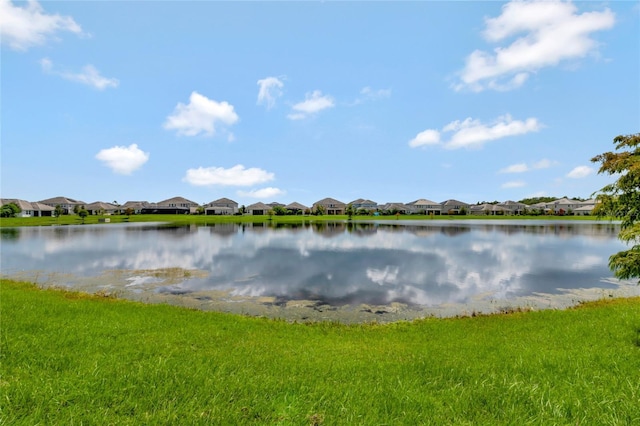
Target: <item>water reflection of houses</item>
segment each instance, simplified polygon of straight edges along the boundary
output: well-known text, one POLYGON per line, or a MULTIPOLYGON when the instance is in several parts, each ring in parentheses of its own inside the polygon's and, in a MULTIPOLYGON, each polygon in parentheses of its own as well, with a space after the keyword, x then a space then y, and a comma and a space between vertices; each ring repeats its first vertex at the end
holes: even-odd
POLYGON ((313 223, 312 230, 316 233, 324 237, 330 238, 341 234, 346 231, 346 224, 343 222, 329 222, 319 221, 313 223))
POLYGON ((378 225, 373 223, 368 223, 348 222, 347 225, 347 232, 355 236, 361 237, 365 237, 367 236, 376 234, 378 229, 378 225))
POLYGON ((439 233, 440 233, 440 229, 435 227, 427 226, 408 226, 406 231, 419 237, 430 237, 439 233))
POLYGON ((276 223, 274 226, 275 229, 284 229, 291 232, 295 233, 303 231, 305 231, 312 225, 308 222, 300 222, 298 223, 294 222, 288 223, 290 222, 286 222, 282 223, 276 223))
POLYGON ((237 234, 240 228, 240 225, 236 223, 217 223, 213 224, 210 224, 206 226, 210 233, 215 234, 222 237, 229 237, 233 235, 237 234))

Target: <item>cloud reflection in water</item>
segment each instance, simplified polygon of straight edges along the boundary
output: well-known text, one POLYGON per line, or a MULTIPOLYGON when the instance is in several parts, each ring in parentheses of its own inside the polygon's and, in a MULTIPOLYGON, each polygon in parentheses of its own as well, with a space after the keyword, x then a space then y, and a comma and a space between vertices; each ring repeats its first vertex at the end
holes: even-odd
POLYGON ((503 299, 529 295, 537 292, 557 293, 566 288, 613 286, 600 280, 612 276, 607 266, 607 258, 624 247, 616 238, 616 225, 589 222, 497 221, 480 222, 462 221, 435 221, 427 224, 420 222, 352 224, 316 222, 276 228, 265 226, 228 224, 163 228, 155 226, 74 226, 50 228, 20 228, 18 233, 2 234, 2 254, 3 274, 18 270, 48 270, 86 276, 100 275, 105 269, 145 270, 167 268, 208 270, 208 277, 188 279, 181 283, 179 291, 230 290, 232 294, 255 297, 270 296, 282 301, 308 299, 333 305, 402 303, 432 306, 450 303, 463 303, 480 296, 503 299))

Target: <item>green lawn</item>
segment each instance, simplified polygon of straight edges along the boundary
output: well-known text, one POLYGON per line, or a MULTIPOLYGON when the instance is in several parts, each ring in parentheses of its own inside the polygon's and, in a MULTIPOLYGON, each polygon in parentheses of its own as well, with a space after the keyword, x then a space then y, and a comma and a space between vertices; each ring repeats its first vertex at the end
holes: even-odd
MULTIPOLYGON (((258 222, 287 223, 307 221, 336 221, 349 220, 347 215, 299 216, 261 216, 217 216, 195 215, 136 215, 88 216, 84 221, 76 215, 65 215, 58 218, 52 217, 20 218, 0 218, 0 227, 36 226, 80 224, 98 224, 100 219, 109 219, 111 223, 134 222, 169 222, 179 224, 237 223, 258 222)), ((403 220, 422 220, 427 221, 436 220, 467 220, 471 219, 494 220, 520 220, 524 219, 545 220, 582 220, 593 221, 598 219, 594 216, 506 216, 440 215, 436 216, 412 215, 402 215, 398 216, 355 216, 351 219, 355 221, 386 220, 390 221, 403 220)))
POLYGON ((57 290, 41 290, 31 284, 2 280, 0 284, 0 425, 169 424, 397 425, 441 424, 498 425, 503 424, 640 425, 640 298, 608 300, 562 311, 551 310, 469 318, 436 319, 380 325, 301 324, 185 309, 166 305, 149 305, 57 290))

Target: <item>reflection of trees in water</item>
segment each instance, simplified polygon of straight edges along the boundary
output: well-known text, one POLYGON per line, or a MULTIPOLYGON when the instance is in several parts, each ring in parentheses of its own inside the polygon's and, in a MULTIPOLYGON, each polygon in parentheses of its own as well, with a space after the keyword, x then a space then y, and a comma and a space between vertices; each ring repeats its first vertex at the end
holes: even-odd
POLYGON ((0 239, 3 240, 11 241, 15 241, 19 239, 21 233, 19 228, 0 228, 0 239))
POLYGON ((325 237, 330 238, 342 234, 346 231, 346 224, 343 222, 328 222, 320 221, 318 222, 314 222, 312 228, 314 232, 325 237))

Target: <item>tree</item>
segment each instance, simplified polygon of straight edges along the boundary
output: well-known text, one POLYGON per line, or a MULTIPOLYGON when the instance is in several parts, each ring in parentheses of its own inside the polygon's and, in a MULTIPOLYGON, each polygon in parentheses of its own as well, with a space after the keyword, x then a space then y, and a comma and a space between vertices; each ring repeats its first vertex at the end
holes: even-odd
POLYGON ((20 207, 17 204, 13 203, 9 203, 4 205, 0 208, 0 217, 16 217, 21 211, 20 207))
POLYGON ((59 218, 63 213, 64 211, 62 207, 59 204, 55 206, 53 214, 54 214, 54 216, 59 218))
POLYGON ((82 219, 82 223, 84 223, 86 218, 88 214, 88 212, 86 209, 82 208, 80 209, 79 209, 77 213, 82 219))
POLYGON ((345 212, 348 216, 348 220, 352 220, 352 218, 355 212, 355 210, 352 204, 351 203, 346 206, 345 212))
POLYGON ((616 181, 602 188, 597 195, 598 203, 594 213, 600 217, 610 215, 621 220, 621 229, 618 235, 619 239, 632 247, 613 255, 609 258, 609 266, 617 277, 621 279, 640 278, 640 133, 630 135, 614 137, 615 150, 619 152, 606 152, 594 157, 590 160, 595 163, 600 163, 599 174, 604 173, 618 177, 616 181))
POLYGON ((273 209, 275 215, 282 216, 286 215, 287 214, 287 210, 282 206, 275 206, 273 209))

